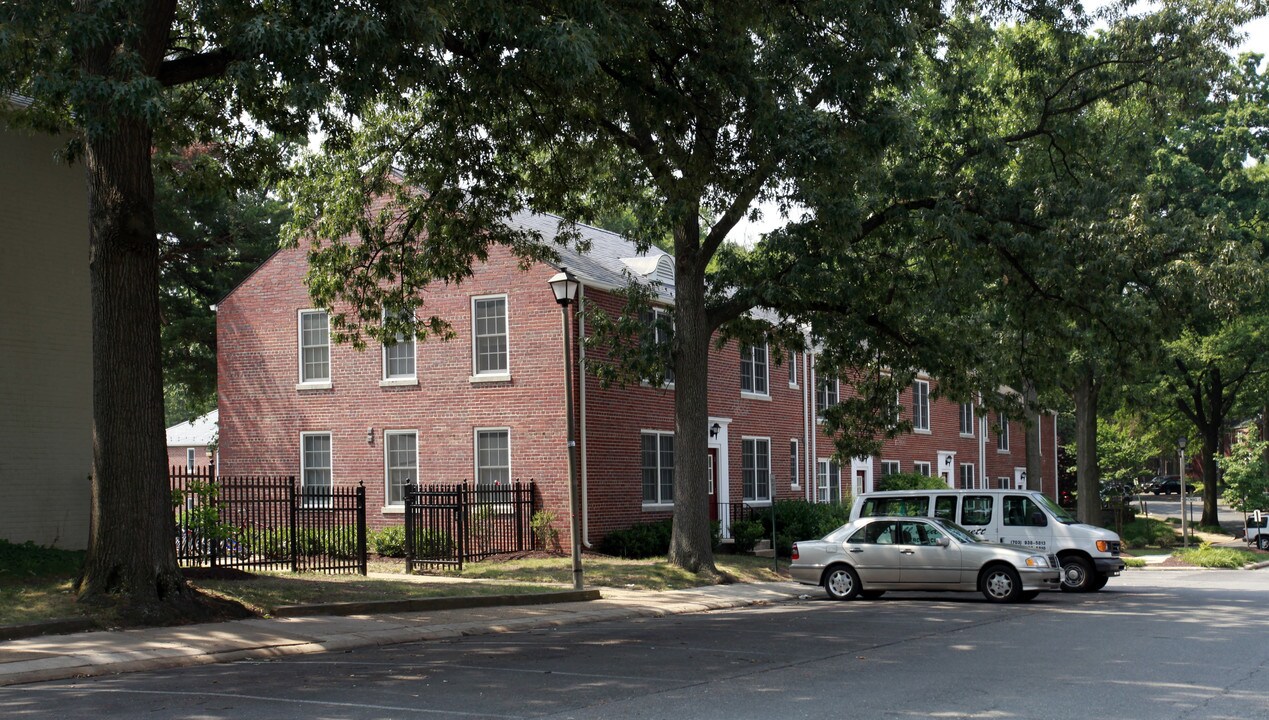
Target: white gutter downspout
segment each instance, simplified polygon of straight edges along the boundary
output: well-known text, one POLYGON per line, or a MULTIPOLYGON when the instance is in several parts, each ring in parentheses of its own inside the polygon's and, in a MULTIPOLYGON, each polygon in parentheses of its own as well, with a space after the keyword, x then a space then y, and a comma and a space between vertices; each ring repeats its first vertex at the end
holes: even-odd
POLYGON ((586 286, 583 282, 579 287, 578 309, 582 311, 577 314, 577 327, 578 359, 577 376, 579 380, 579 396, 580 416, 579 420, 580 440, 580 480, 582 542, 583 546, 589 548, 593 546, 589 538, 588 507, 587 456, 588 445, 587 440, 586 387, 584 343, 585 333, 584 311, 586 286))
MULTIPOLYGON (((980 476, 983 490, 991 487, 988 478, 986 463, 986 437, 988 425, 988 417, 985 413, 979 420, 979 443, 980 476)), ((979 401, 981 406, 982 398, 980 394, 979 401)))
POLYGON ((1059 471, 1058 448, 1058 438, 1056 414, 1053 414, 1053 436, 1054 458, 1055 483, 1054 486, 1054 501, 1058 502, 1060 498, 1060 491, 1059 486, 1060 480, 1059 471))
POLYGON ((810 500, 810 488, 817 480, 814 474, 814 466, 811 456, 811 441, 814 424, 810 414, 814 411, 812 404, 807 402, 811 386, 811 377, 809 369, 809 353, 803 352, 802 357, 803 366, 802 375, 804 387, 802 392, 804 433, 803 448, 805 448, 803 461, 804 465, 803 470, 805 480, 803 491, 805 499, 810 500))
MULTIPOLYGON (((808 475, 808 482, 805 495, 808 501, 813 501, 812 487, 817 486, 818 480, 817 474, 818 470, 818 439, 819 429, 817 417, 811 420, 812 431, 809 440, 808 460, 812 463, 813 472, 808 475)), ((808 386, 817 387, 818 379, 815 369, 815 363, 811 362, 810 367, 811 375, 808 375, 808 386)), ((814 402, 809 409, 810 415, 815 413, 814 402)))

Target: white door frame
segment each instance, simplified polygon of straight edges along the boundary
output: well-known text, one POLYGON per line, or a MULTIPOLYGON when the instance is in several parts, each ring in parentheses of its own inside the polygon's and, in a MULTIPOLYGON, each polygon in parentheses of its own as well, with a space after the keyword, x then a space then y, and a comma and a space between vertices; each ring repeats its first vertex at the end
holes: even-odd
POLYGON ((937 451, 937 457, 938 467, 937 472, 937 476, 943 478, 950 488, 957 488, 957 468, 955 460, 956 456, 956 451, 937 451))
POLYGON ((857 496, 861 493, 873 492, 874 487, 873 476, 872 457, 856 457, 851 459, 851 492, 852 498, 857 496), (863 477, 861 485, 859 476, 862 472, 863 477))
POLYGON ((1019 490, 1027 490, 1027 473, 1025 467, 1014 467, 1014 489, 1019 490))
POLYGON ((715 491, 715 499, 720 526, 720 538, 730 538, 730 519, 727 505, 730 497, 728 443, 728 431, 731 418, 709 417, 707 423, 707 428, 712 428, 716 423, 720 428, 714 437, 708 437, 707 447, 717 451, 717 465, 715 472, 717 479, 715 491))

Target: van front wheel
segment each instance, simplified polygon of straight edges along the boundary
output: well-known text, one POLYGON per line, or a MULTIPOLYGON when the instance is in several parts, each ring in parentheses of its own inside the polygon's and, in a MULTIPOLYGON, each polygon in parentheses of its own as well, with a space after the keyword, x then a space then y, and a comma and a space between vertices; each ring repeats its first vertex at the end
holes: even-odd
POLYGON ((1094 589, 1095 574, 1091 564, 1088 560, 1078 556, 1069 556, 1061 561, 1062 575, 1061 590, 1071 592, 1088 592, 1094 589))

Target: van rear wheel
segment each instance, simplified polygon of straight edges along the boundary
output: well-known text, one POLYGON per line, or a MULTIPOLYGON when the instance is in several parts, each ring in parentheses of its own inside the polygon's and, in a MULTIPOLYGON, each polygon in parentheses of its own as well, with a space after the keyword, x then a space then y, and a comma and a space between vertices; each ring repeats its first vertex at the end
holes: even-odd
POLYGON ((1061 590, 1071 592, 1088 592, 1095 589, 1094 582, 1096 575, 1090 562, 1080 556, 1069 556, 1061 560, 1062 579, 1061 590))
POLYGON ((1257 537, 1257 547, 1261 550, 1269 550, 1269 535, 1262 534, 1257 537))

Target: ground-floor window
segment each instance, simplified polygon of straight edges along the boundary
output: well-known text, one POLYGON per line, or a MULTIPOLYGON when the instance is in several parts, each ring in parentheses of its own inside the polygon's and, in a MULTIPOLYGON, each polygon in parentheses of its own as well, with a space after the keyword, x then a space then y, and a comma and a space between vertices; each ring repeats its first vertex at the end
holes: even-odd
POLYGON ((384 433, 386 498, 387 504, 404 504, 405 487, 416 482, 418 478, 417 431, 387 431, 384 433))
POLYGON ((819 459, 817 463, 817 473, 816 502, 840 504, 841 500, 841 470, 839 464, 827 459, 819 459))
POLYGON ((475 439, 476 479, 478 485, 509 485, 511 480, 510 459, 510 428, 486 428, 475 430, 475 439))
POLYGON ((899 461, 887 460, 883 460, 881 463, 881 473, 883 477, 889 475, 901 473, 901 465, 899 461))
POLYGON ((653 432, 649 431, 641 434, 642 499, 645 505, 673 504, 674 470, 674 437, 673 433, 653 432))
POLYGON ((327 432, 315 432, 311 433, 301 433, 301 486, 308 504, 329 504, 329 497, 322 499, 321 494, 329 495, 333 485, 332 464, 332 447, 331 434, 327 432))
POLYGON ((742 480, 744 497, 744 501, 770 501, 771 497, 770 466, 770 440, 765 438, 744 438, 742 442, 742 480))
POLYGON ((918 461, 913 463, 915 473, 928 477, 931 475, 931 463, 918 461))
POLYGON ((975 467, 973 463, 962 463, 960 466, 960 487, 963 489, 974 489, 975 467))

